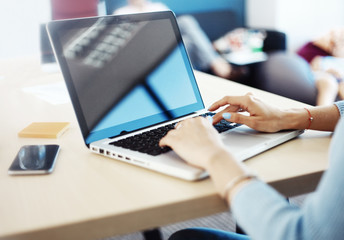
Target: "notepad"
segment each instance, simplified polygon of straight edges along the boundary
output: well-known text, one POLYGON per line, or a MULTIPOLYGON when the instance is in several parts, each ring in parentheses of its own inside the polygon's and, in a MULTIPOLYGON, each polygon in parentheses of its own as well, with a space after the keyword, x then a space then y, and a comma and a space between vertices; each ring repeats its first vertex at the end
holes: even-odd
POLYGON ((68 128, 70 123, 68 122, 34 122, 29 125, 20 131, 18 134, 19 137, 36 138, 57 138, 65 132, 68 128))

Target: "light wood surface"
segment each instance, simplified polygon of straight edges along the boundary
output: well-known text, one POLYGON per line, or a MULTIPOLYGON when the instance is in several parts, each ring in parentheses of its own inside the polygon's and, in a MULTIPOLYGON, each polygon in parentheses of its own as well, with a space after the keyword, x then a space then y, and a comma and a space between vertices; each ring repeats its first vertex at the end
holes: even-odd
MULTIPOLYGON (((147 229, 189 219, 208 215, 227 210, 226 206, 216 193, 210 179, 196 182, 188 182, 90 153, 83 143, 82 137, 71 104, 53 105, 21 90, 26 87, 63 81, 60 73, 45 73, 41 71, 39 60, 35 58, 0 60, 0 107, 1 111, 0 126, 1 130, 0 151, 0 239, 95 239, 147 229), (50 175, 38 176, 8 176, 7 170, 20 147, 27 144, 56 144, 61 144, 61 149, 54 172, 50 175), (71 123, 69 130, 57 139, 43 139, 19 138, 16 133, 32 122, 43 122, 45 121, 66 121, 71 123)), ((244 162, 251 168, 258 173, 261 178, 288 196, 308 192, 313 190, 327 165, 327 152, 331 135, 314 131, 308 131, 302 136, 252 158, 244 162)), ((241 95, 250 91, 267 101, 284 108, 303 106, 303 104, 245 86, 197 72, 196 76, 205 102, 207 106, 224 95, 241 95)))

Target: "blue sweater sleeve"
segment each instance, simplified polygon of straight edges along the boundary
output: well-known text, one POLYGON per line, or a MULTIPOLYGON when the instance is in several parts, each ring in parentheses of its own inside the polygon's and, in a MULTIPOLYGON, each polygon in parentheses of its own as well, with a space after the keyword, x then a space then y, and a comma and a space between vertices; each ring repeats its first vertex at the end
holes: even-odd
POLYGON ((344 192, 341 187, 344 186, 344 150, 342 142, 344 139, 344 101, 336 103, 342 117, 338 124, 330 146, 330 165, 328 169, 324 174, 315 192, 308 197, 301 208, 289 204, 283 196, 267 185, 259 181, 254 181, 244 187, 237 193, 232 202, 231 207, 233 213, 241 227, 254 239, 277 239, 281 240, 286 239, 341 239, 344 235, 344 192))
POLYGON ((344 101, 337 101, 339 102, 335 102, 335 104, 337 107, 339 111, 341 116, 343 117, 344 113, 344 101))

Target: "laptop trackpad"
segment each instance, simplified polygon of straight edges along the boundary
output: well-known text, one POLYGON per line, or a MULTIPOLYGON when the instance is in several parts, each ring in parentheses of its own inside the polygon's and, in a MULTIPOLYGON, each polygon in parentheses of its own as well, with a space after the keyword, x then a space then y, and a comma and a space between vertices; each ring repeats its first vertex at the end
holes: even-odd
POLYGON ((234 130, 235 131, 231 131, 221 134, 223 142, 227 148, 228 146, 228 150, 233 151, 238 151, 249 150, 250 148, 254 148, 254 146, 260 145, 265 142, 270 140, 268 136, 264 136, 264 134, 259 134, 255 131, 247 132, 246 131, 234 130))

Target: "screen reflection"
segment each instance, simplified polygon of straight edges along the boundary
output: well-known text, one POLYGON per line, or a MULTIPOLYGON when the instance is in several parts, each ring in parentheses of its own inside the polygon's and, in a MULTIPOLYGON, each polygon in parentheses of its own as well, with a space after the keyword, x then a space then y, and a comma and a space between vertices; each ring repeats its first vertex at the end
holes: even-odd
POLYGON ((74 26, 70 24, 60 32, 60 38, 63 48, 63 54, 69 69, 73 83, 89 132, 86 138, 87 143, 128 132, 185 115, 203 108, 203 104, 195 81, 185 48, 170 19, 159 19, 147 21, 128 22, 114 17, 105 18, 87 19, 95 23, 85 22, 85 26, 74 26))

